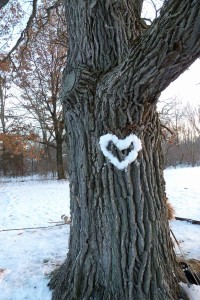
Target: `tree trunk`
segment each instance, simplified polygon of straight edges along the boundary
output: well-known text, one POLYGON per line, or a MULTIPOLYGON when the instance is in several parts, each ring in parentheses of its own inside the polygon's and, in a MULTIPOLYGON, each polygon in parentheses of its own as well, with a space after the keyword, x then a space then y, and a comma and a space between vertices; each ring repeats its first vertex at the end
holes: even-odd
POLYGON ((8 174, 7 167, 8 162, 7 160, 6 149, 4 145, 4 140, 2 143, 2 166, 3 176, 6 176, 8 174))
POLYGON ((162 170, 162 164, 160 130, 159 121, 153 108, 146 122, 151 121, 152 126, 144 132, 136 132, 142 140, 143 150, 138 159, 125 170, 119 170, 106 160, 102 154, 99 145, 99 137, 104 132, 101 123, 101 116, 90 116, 87 121, 82 116, 77 118, 74 114, 69 117, 68 128, 70 151, 71 155, 70 160, 71 203, 72 219, 70 246, 67 260, 51 283, 56 286, 53 299, 94 299, 99 300, 128 299, 177 299, 173 252, 168 227, 166 210, 164 202, 164 182, 162 170))
MULTIPOLYGON (((0 116, 1 130, 0 132, 4 134, 5 136, 6 132, 5 113, 5 97, 3 88, 5 87, 6 80, 0 74, 0 116)), ((2 145, 2 167, 3 175, 6 176, 7 174, 7 168, 6 155, 6 151, 4 139, 1 141, 2 145)))
MULTIPOLYGON (((163 160, 161 148, 161 129, 156 109, 156 105, 160 92, 200 55, 200 38, 194 41, 190 36, 194 33, 188 24, 195 26, 195 30, 200 30, 200 4, 196 1, 169 1, 160 16, 149 29, 144 31, 144 25, 139 17, 143 0, 128 1, 82 1, 66 0, 69 42, 68 65, 64 73, 62 98, 64 106, 68 141, 71 208, 72 219, 68 257, 50 283, 50 287, 54 289, 53 300, 176 300, 179 296, 176 274, 175 257, 170 236, 165 203, 165 183, 163 177, 163 160), (99 144, 100 137, 110 132, 122 140, 132 132, 142 141, 142 148, 137 159, 124 170, 119 170, 104 157, 99 144), (185 40, 185 32, 180 25, 182 20, 187 28, 187 41, 184 46, 177 44, 177 38, 185 40), (195 48, 190 46, 195 43, 195 48)), ((112 143, 109 147, 113 154, 123 160, 125 154, 117 149, 112 143)))
POLYGON ((56 147, 56 156, 57 168, 57 172, 58 180, 65 179, 66 179, 64 170, 63 159, 63 151, 62 147, 63 141, 57 140, 56 147))

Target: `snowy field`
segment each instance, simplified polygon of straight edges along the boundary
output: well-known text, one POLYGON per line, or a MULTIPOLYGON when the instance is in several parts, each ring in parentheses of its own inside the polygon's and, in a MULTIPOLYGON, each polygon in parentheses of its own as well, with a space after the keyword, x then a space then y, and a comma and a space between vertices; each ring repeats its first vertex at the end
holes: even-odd
MULTIPOLYGON (((0 300, 51 300, 51 293, 47 286, 48 280, 48 276, 52 270, 63 262, 66 256, 68 245, 69 225, 65 225, 55 226, 61 220, 61 215, 69 215, 69 187, 67 181, 43 180, 36 178, 23 178, 8 180, 0 178, 0 300), (46 226, 53 226, 55 227, 28 230, 4 231, 2 230, 26 228, 44 227, 46 226)), ((166 169, 165 174, 167 186, 167 194, 176 211, 176 216, 194 219, 200 221, 200 167, 188 168, 166 169)), ((180 221, 172 221, 171 227, 181 246, 182 251, 187 258, 191 258, 200 259, 200 226, 180 221)), ((190 300, 200 300, 200 287, 194 285, 189 288, 185 285, 184 286, 187 290, 190 300)))

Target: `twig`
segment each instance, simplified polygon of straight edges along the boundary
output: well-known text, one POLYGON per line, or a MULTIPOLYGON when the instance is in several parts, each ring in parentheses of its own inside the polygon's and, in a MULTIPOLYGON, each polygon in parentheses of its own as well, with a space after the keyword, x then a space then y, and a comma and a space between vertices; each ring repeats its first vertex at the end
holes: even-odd
POLYGON ((49 221, 51 222, 47 222, 50 223, 63 224, 63 222, 62 221, 49 221))
POLYGON ((176 220, 190 222, 188 223, 200 225, 200 221, 189 219, 187 218, 175 217, 176 220))
POLYGON ((35 17, 36 17, 37 9, 37 1, 39 0, 33 0, 33 4, 32 11, 25 28, 21 33, 20 37, 18 39, 15 44, 8 53, 5 57, 5 58, 0 61, 0 62, 4 62, 9 58, 12 62, 11 58, 11 55, 18 47, 25 38, 26 35, 28 35, 28 31, 31 26, 31 24, 32 24, 35 17))
POLYGON ((10 1, 8 0, 1 0, 0 3, 0 9, 1 9, 10 1))
POLYGON ((61 224, 57 224, 49 226, 34 227, 33 229, 33 227, 21 228, 6 229, 0 230, 0 232, 13 231, 27 230, 42 229, 49 228, 57 226, 69 225, 67 223, 63 223, 61 224))
POLYGON ((172 134, 170 135, 175 135, 175 132, 165 125, 164 124, 160 124, 162 125, 160 126, 164 128, 172 134))

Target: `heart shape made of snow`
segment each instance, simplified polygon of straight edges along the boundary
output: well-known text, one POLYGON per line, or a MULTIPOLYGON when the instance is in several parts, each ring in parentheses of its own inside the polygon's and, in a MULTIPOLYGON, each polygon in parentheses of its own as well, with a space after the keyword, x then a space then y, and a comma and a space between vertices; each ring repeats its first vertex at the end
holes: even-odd
POLYGON ((121 170, 125 169, 130 164, 137 158, 138 154, 138 153, 142 148, 141 141, 136 135, 132 134, 131 134, 124 139, 120 139, 115 135, 111 134, 107 134, 102 136, 101 135, 99 143, 104 156, 106 156, 114 166, 121 170), (108 146, 111 141, 119 150, 124 150, 129 148, 132 143, 134 147, 124 159, 123 161, 119 161, 119 159, 112 154, 112 152, 107 149, 108 146))

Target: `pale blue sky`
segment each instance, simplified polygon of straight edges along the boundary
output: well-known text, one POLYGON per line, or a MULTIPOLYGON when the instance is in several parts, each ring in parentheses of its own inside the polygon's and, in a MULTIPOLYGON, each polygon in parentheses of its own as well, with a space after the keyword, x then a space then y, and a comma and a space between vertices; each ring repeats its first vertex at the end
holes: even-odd
POLYGON ((171 98, 175 98, 175 97, 184 104, 190 103, 191 104, 196 105, 200 105, 200 59, 197 60, 197 61, 190 66, 190 68, 181 75, 173 82, 170 85, 161 95, 160 100, 165 100, 171 98))

